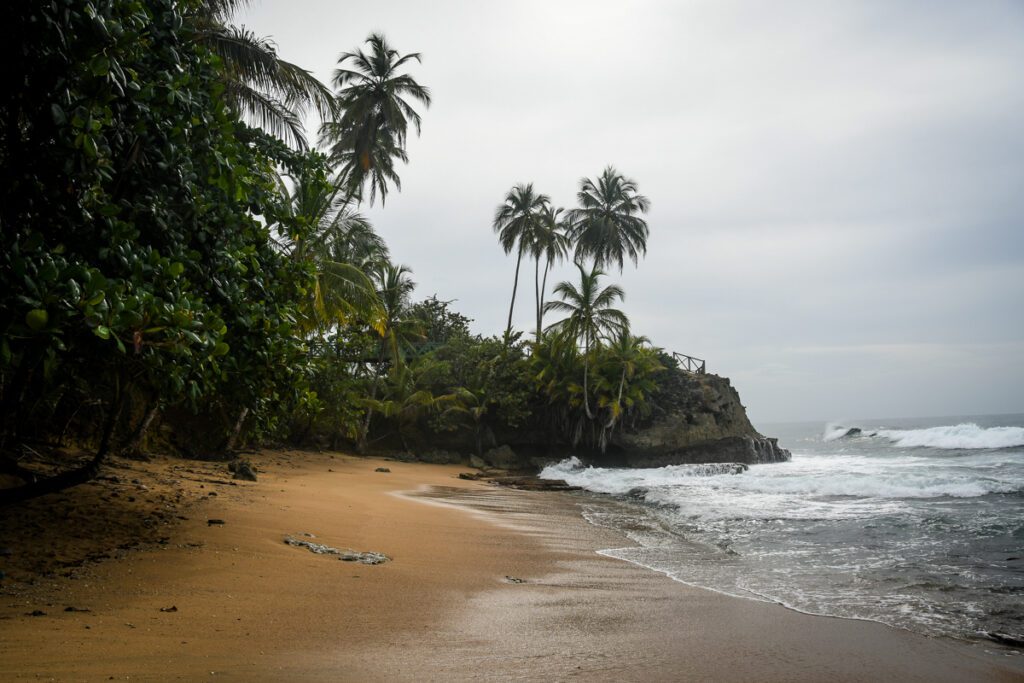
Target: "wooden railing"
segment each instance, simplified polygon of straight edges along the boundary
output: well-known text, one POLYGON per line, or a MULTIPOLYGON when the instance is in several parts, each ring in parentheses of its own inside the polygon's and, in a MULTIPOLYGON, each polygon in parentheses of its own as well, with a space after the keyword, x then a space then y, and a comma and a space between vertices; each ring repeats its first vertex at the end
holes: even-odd
POLYGON ((697 358, 684 354, 673 352, 672 355, 679 363, 680 369, 693 374, 705 374, 706 370, 706 361, 702 359, 697 358))

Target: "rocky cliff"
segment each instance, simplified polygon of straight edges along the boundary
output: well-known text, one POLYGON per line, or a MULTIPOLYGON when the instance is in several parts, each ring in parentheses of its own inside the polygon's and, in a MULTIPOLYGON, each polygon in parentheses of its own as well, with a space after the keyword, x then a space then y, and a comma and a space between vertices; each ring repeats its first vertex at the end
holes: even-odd
POLYGON ((549 430, 537 425, 487 434, 480 456, 474 455, 475 443, 469 434, 461 432, 423 437, 422 447, 408 457, 436 463, 469 463, 476 467, 528 472, 537 471, 546 465, 574 455, 589 463, 614 467, 658 467, 679 464, 720 463, 752 464, 782 462, 790 459, 789 452, 778 446, 776 439, 763 436, 751 425, 738 394, 728 378, 710 374, 691 374, 673 368, 670 375, 661 379, 658 391, 648 402, 654 412, 642 421, 621 427, 604 453, 574 448, 549 430))
POLYGON ((778 446, 776 439, 766 437, 757 432, 750 422, 736 390, 727 378, 711 374, 694 375, 677 371, 669 391, 660 398, 659 410, 652 419, 633 430, 619 432, 608 455, 608 461, 628 467, 657 467, 675 464, 738 462, 748 464, 782 462, 790 459, 790 452, 778 446))

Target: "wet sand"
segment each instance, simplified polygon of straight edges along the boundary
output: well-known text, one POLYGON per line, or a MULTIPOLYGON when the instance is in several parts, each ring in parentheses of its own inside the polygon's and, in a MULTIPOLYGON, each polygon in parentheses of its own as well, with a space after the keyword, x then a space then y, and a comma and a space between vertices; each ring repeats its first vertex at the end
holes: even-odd
POLYGON ((168 532, 170 541, 80 569, 74 575, 5 587, 0 597, 0 680, 201 680, 276 681, 535 680, 842 681, 1024 681, 1024 658, 980 645, 925 638, 877 624, 802 615, 778 606, 732 598, 680 584, 649 570, 595 554, 596 549, 628 545, 623 537, 584 522, 575 495, 511 491, 457 478, 460 467, 399 463, 326 454, 265 453, 253 459, 262 470, 259 483, 234 486, 202 483, 204 494, 168 532), (284 536, 305 534, 328 546, 386 553, 392 560, 376 567, 347 562, 283 544, 284 536), (69 605, 89 612, 63 612, 69 605))

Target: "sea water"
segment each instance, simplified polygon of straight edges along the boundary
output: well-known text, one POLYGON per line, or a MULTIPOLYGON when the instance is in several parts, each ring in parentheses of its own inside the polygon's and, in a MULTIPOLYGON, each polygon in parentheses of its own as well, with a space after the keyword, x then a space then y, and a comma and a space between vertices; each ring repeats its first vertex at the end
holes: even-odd
POLYGON ((794 454, 790 463, 754 465, 744 472, 721 465, 670 466, 650 469, 587 468, 571 457, 542 471, 543 478, 560 479, 604 496, 584 505, 584 515, 593 523, 621 530, 637 545, 604 550, 604 554, 664 572, 676 580, 737 596, 777 602, 804 612, 877 621, 931 635, 982 639, 995 633, 1024 638, 1024 415, 915 420, 868 420, 826 425, 818 423, 761 426, 794 454))

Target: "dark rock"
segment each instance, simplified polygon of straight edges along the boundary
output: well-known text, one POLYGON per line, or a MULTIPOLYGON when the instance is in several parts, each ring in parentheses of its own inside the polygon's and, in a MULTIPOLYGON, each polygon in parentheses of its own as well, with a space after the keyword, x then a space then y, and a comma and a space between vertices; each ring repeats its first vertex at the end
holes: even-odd
POLYGON ((505 579, 507 582, 515 584, 522 584, 527 582, 525 580, 517 577, 506 575, 505 579))
POLYGON ((470 466, 479 469, 483 469, 487 467, 487 463, 483 461, 480 457, 474 454, 470 458, 469 462, 470 466))
POLYGON ((462 462, 462 456, 457 453, 451 451, 438 449, 427 451, 419 454, 419 460, 423 462, 438 464, 457 464, 462 462))
POLYGON ((0 557, 9 557, 13 555, 12 549, 8 547, 0 547, 0 557))
MULTIPOLYGON (((786 462, 791 457, 788 451, 779 447, 776 439, 758 436, 728 437, 706 442, 694 444, 673 450, 627 452, 622 457, 626 466, 637 468, 660 467, 668 465, 719 463, 737 465, 786 462)), ((729 473, 735 474, 744 470, 737 470, 729 473)))
POLYGON ((38 617, 41 616, 46 616, 46 612, 38 609, 36 609, 31 612, 27 613, 26 612, 26 616, 38 617))
POLYGON ((767 438, 758 433, 751 424, 737 392, 726 378, 708 374, 700 375, 683 375, 677 377, 680 388, 669 409, 650 423, 635 431, 618 433, 613 440, 616 452, 609 451, 608 464, 631 467, 660 467, 665 465, 734 462, 747 464, 781 462, 791 459, 789 452, 779 447, 776 439, 767 438))
POLYGON ((386 473, 390 473, 391 471, 389 468, 385 467, 379 467, 375 469, 375 472, 386 473))
POLYGON ((1013 647, 1024 647, 1024 636, 1004 633, 1000 632, 985 632, 985 635, 992 640, 1001 644, 1013 647))
POLYGON ((160 608, 159 612, 168 613, 173 613, 178 611, 178 608, 175 606, 169 606, 171 607, 166 607, 160 608))
POLYGON ((225 521, 221 519, 209 519, 207 520, 208 526, 221 525, 225 525, 225 521))
POLYGON ((843 437, 849 437, 858 436, 862 434, 861 428, 854 427, 847 430, 843 437))
POLYGON ((233 473, 233 479, 257 482, 257 469, 252 463, 246 460, 239 459, 228 464, 229 471, 233 473))
POLYGON ((73 613, 87 613, 92 611, 88 608, 79 608, 72 606, 67 606, 64 610, 64 612, 73 613))
POLYGON ((481 475, 476 473, 469 473, 463 472, 458 475, 458 478, 464 480, 471 480, 473 481, 481 479, 481 475))
POLYGON ((488 464, 496 468, 506 470, 513 470, 521 467, 521 462, 519 458, 510 446, 503 445, 486 452, 483 456, 483 461, 488 464))
POLYGON ((522 490, 539 491, 574 491, 581 490, 581 487, 568 485, 564 480, 544 479, 540 479, 534 476, 501 476, 497 477, 489 477, 488 480, 498 485, 522 490))

